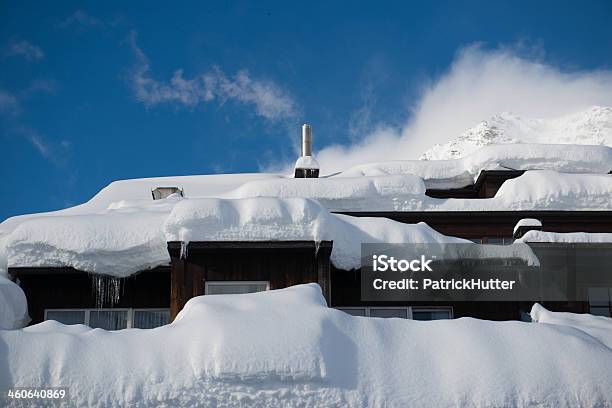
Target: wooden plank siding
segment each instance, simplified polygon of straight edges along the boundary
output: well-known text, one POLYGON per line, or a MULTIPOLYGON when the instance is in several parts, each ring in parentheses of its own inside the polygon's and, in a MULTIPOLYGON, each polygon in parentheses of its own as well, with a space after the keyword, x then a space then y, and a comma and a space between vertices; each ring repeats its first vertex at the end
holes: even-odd
POLYGON ((329 240, 317 244, 312 241, 271 241, 261 242, 245 241, 243 242, 192 242, 188 244, 181 260, 181 242, 168 242, 168 249, 172 260, 171 297, 171 318, 175 317, 189 299, 204 294, 205 281, 269 281, 271 290, 306 283, 319 283, 326 299, 330 301, 330 259, 332 244, 329 240))
MULTIPOLYGON (((31 324, 41 323, 44 319, 44 310, 55 308, 96 308, 96 297, 92 281, 92 275, 82 271, 71 268, 46 268, 9 268, 9 274, 19 279, 19 284, 24 291, 28 302, 28 311, 32 320, 31 324)), ((121 279, 121 294, 118 303, 111 306, 118 308, 167 308, 170 303, 170 267, 164 266, 143 272, 121 279)), ((110 307, 107 303, 104 307, 110 307)))

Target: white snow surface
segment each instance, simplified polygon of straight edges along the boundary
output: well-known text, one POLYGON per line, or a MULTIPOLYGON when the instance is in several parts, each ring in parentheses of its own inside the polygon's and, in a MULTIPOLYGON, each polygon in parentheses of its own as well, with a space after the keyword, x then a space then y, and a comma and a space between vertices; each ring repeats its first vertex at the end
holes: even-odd
POLYGON ((230 192, 226 196, 234 198, 257 197, 267 197, 290 198, 300 197, 316 199, 325 207, 333 210, 368 211, 387 209, 391 207, 396 200, 420 200, 425 194, 426 189, 422 179, 413 174, 376 177, 333 178, 303 178, 299 179, 289 178, 284 178, 273 180, 261 180, 249 182, 230 192))
POLYGON ((580 232, 562 233, 539 231, 527 231, 524 236, 517 240, 520 242, 535 242, 558 243, 612 243, 612 233, 592 233, 580 232))
POLYGON ((548 407, 607 406, 612 402, 612 319, 553 313, 534 307, 535 322, 493 322, 468 318, 427 322, 406 320, 356 317, 326 307, 318 285, 311 284, 255 294, 202 296, 191 299, 172 324, 150 330, 132 329, 110 332, 81 325, 66 326, 50 320, 21 330, 0 331, 0 388, 4 389, 25 384, 70 387, 70 406, 109 407, 113 406, 324 407, 544 406, 548 407))
POLYGON ((519 220, 513 229, 513 234, 521 227, 528 227, 526 226, 535 227, 542 227, 542 224, 540 220, 531 218, 524 218, 520 220, 519 220))
POLYGON ((612 319, 604 316, 596 316, 588 314, 579 314, 564 312, 553 312, 549 311, 539 304, 534 304, 530 313, 531 318, 534 322, 554 325, 571 327, 584 332, 603 343, 612 351, 612 319))
POLYGON ((612 174, 566 174, 549 171, 530 171, 504 183, 494 198, 473 200, 467 199, 436 199, 424 196, 422 180, 410 175, 346 178, 340 183, 333 179, 288 179, 274 178, 268 181, 252 181, 219 195, 244 198, 187 198, 175 197, 159 200, 133 198, 108 203, 106 209, 98 210, 101 201, 108 202, 108 197, 95 199, 90 209, 89 203, 65 211, 9 220, 0 225, 0 273, 6 274, 7 266, 69 266, 85 271, 116 276, 124 276, 170 262, 165 242, 175 240, 207 240, 211 239, 260 240, 334 240, 332 260, 337 267, 350 269, 358 266, 360 244, 370 242, 438 242, 451 240, 423 224, 409 225, 385 219, 366 219, 330 214, 328 210, 428 211, 575 210, 612 210, 612 174))
MULTIPOLYGON (((313 199, 320 205, 319 212, 338 211, 481 211, 570 210, 575 211, 612 210, 612 175, 606 174, 612 167, 612 147, 598 146, 516 144, 487 146, 462 159, 435 161, 402 161, 367 164, 333 176, 314 179, 295 179, 272 174, 248 174, 166 177, 119 181, 110 184, 85 204, 54 212, 13 217, 0 224, 0 274, 6 275, 8 266, 70 266, 87 271, 123 276, 141 270, 168 263, 165 230, 178 234, 180 228, 191 229, 190 225, 179 225, 180 218, 171 215, 176 204, 180 209, 198 204, 184 204, 180 196, 152 202, 151 190, 159 186, 183 188, 187 202, 202 199, 252 199, 247 206, 232 207, 244 218, 257 211, 257 218, 278 210, 255 203, 273 203, 267 199, 313 199), (457 187, 472 183, 482 169, 508 169, 530 170, 521 176, 505 182, 493 199, 436 199, 425 196, 426 187, 457 187)), ((389 236, 415 239, 405 228, 417 231, 423 227, 410 227, 391 221, 370 222, 325 214, 325 223, 335 226, 334 242, 349 235, 376 240, 389 236), (384 225, 387 230, 382 231, 379 225, 384 225)), ((267 239, 303 239, 303 231, 290 225, 294 222, 292 217, 276 219, 276 231, 267 239)), ((230 212, 221 215, 213 230, 206 232, 211 236, 226 234, 235 227, 236 214, 230 212)), ((349 246, 334 245, 333 260, 353 258, 336 254, 349 246)), ((229 234, 237 239, 249 239, 249 229, 243 229, 242 235, 237 230, 229 234)), ((180 215, 196 225, 195 214, 180 215)), ((258 233, 262 240, 269 225, 258 233)), ((313 209, 310 204, 303 208, 313 209)))
POLYGON ((403 224, 388 219, 372 218, 360 218, 331 214, 315 200, 299 198, 280 199, 268 197, 230 200, 216 199, 205 199, 183 200, 174 207, 165 225, 166 240, 171 241, 225 241, 240 240, 261 241, 265 240, 292 241, 304 240, 319 242, 325 240, 333 241, 331 260, 336 267, 349 270, 360 266, 360 243, 408 242, 419 243, 469 243, 470 241, 442 235, 424 223, 414 224, 403 224))
POLYGON ((501 144, 485 146, 461 158, 440 160, 400 160, 365 164, 353 167, 334 177, 373 176, 407 174, 412 174, 421 177, 428 188, 457 188, 473 184, 482 170, 552 170, 563 173, 586 173, 605 174, 612 170, 612 146, 518 143, 516 144, 501 144))
POLYGON ((360 267, 360 244, 369 242, 464 243, 469 241, 442 235, 425 224, 404 224, 387 219, 357 218, 332 214, 316 201, 302 198, 281 199, 269 197, 239 199, 186 199, 176 198, 151 201, 144 207, 137 204, 123 206, 97 214, 45 217, 27 220, 17 227, 6 239, 7 264, 12 267, 37 266, 59 267, 68 266, 84 271, 121 277, 143 270, 166 264, 170 261, 166 243, 170 241, 221 241, 244 240, 264 241, 334 240, 332 260, 338 268, 349 269, 360 267))
POLYGON ((559 173, 548 170, 531 170, 514 179, 506 180, 493 198, 483 199, 439 199, 422 196, 386 197, 378 197, 376 210, 381 211, 533 211, 569 210, 576 211, 603 210, 612 210, 612 175, 606 174, 571 174, 559 173))
POLYGON ((0 275, 0 329, 9 330, 24 327, 30 320, 27 310, 27 301, 24 292, 17 284, 3 276, 0 275))
POLYGON ((319 169, 320 167, 318 162, 314 157, 310 156, 300 156, 297 160, 295 165, 295 169, 319 169))
POLYGON ((465 132, 455 139, 444 144, 434 146, 423 154, 422 158, 429 160, 454 159, 464 157, 484 146, 495 144, 526 143, 548 143, 552 141, 562 144, 576 144, 612 146, 612 107, 596 107, 562 117, 547 119, 537 119, 523 118, 511 113, 502 113, 482 122, 465 132))

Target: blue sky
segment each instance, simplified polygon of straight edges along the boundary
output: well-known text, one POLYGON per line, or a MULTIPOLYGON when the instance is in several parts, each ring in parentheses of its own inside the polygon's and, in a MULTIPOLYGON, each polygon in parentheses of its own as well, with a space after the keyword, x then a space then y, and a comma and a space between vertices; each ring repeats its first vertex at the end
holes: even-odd
MULTIPOLYGON (((2 184, 0 191, 0 219, 19 214, 51 210, 84 202, 112 180, 152 176, 257 171, 293 161, 302 121, 313 123, 316 148, 361 145, 382 128, 405 135, 408 124, 433 92, 483 60, 520 61, 519 68, 504 83, 512 82, 513 75, 531 75, 529 84, 553 77, 559 90, 572 80, 591 81, 584 91, 572 91, 578 106, 609 101, 594 88, 608 89, 612 59, 612 3, 608 1, 570 2, 549 1, 527 2, 346 2, 182 2, 179 6, 150 2, 3 2, 0 6, 0 140, 2 184), (546 67, 536 76, 532 67, 546 67)), ((521 98, 500 107, 521 110, 521 98)), ((543 113, 564 113, 562 106, 543 113)), ((555 103, 537 99, 539 107, 555 103)), ((473 111, 474 118, 489 111, 473 111)), ((417 131, 414 138, 428 139, 417 131)), ((485 86, 496 88, 495 80, 485 86)))

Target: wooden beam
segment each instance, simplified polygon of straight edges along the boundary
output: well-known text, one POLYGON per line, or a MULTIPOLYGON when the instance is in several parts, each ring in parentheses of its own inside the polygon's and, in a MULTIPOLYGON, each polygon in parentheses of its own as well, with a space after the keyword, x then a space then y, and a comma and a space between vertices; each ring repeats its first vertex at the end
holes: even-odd
POLYGON ((318 249, 315 254, 315 259, 317 271, 317 281, 321 289, 328 306, 331 306, 331 292, 330 257, 333 243, 326 241, 326 245, 317 247, 318 249))

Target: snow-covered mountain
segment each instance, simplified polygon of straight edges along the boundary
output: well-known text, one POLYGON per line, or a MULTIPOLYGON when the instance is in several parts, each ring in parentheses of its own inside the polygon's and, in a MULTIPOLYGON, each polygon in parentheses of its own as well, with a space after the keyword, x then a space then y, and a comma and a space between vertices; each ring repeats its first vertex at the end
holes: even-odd
POLYGON ((429 149, 422 155, 421 159, 430 160, 453 159, 463 157, 486 145, 493 144, 524 143, 542 143, 603 145, 612 146, 612 107, 601 107, 597 106, 581 112, 553 119, 536 119, 524 118, 512 113, 503 113, 496 115, 468 130, 455 139, 442 145, 438 144, 429 149))

